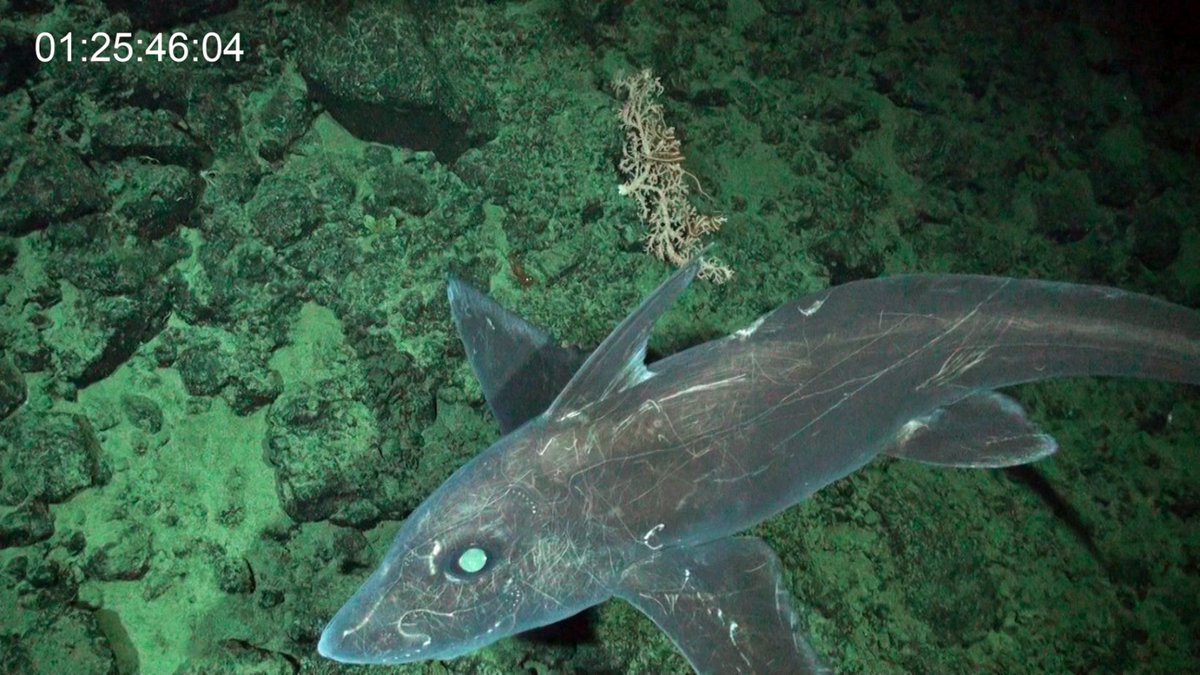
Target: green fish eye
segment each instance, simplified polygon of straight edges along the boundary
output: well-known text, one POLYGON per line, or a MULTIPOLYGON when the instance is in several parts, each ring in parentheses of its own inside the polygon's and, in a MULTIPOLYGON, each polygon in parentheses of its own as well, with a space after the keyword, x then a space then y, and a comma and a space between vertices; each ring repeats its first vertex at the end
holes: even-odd
POLYGON ((487 562, 487 554, 483 549, 476 547, 471 547, 462 552, 459 557, 457 562, 460 569, 464 572, 469 574, 473 574, 482 570, 487 562))

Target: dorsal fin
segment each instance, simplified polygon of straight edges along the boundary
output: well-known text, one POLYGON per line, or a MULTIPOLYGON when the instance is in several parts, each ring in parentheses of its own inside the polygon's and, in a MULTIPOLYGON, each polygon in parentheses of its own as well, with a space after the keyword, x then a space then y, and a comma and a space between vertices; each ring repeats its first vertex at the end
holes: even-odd
POLYGON ((644 363, 647 341, 656 321, 688 287, 698 271, 700 257, 698 256, 664 282, 618 325, 581 366, 547 411, 550 419, 562 419, 611 394, 639 383, 651 376, 644 363))
POLYGON ((452 275, 447 286, 452 315, 471 366, 479 382, 489 406, 499 422, 502 433, 508 433, 545 411, 586 358, 586 354, 578 349, 559 347, 549 333, 502 307, 479 289, 452 275))

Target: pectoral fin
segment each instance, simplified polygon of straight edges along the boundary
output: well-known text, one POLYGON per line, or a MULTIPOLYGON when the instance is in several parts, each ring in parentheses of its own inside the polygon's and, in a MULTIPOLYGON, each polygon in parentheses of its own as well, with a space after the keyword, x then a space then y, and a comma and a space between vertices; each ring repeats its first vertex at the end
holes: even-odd
POLYGON ((1057 451, 1057 445, 1052 437, 1040 431, 1026 416, 1020 405, 1010 397, 994 392, 985 392, 970 396, 923 417, 909 421, 901 430, 884 454, 936 465, 975 468, 995 468, 1025 464, 1045 457, 1057 451))
POLYGON ((758 538, 734 537, 698 546, 666 549, 625 571, 618 594, 651 618, 671 639, 698 673, 785 673, 804 675, 833 672, 822 665, 811 646, 797 630, 797 618, 781 576, 781 564, 771 549, 758 538))

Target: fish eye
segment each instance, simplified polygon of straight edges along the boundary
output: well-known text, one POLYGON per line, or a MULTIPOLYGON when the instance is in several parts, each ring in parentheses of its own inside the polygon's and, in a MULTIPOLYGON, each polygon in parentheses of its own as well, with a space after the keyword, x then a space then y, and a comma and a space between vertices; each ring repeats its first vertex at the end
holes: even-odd
POLYGON ((467 581, 475 578, 492 566, 494 559, 488 548, 478 543, 470 543, 460 548, 447 557, 445 567, 446 574, 455 580, 467 581))
POLYGON ((457 562, 460 570, 472 574, 476 573, 482 570, 487 562, 487 554, 483 549, 476 547, 471 547, 462 552, 459 557, 457 562))

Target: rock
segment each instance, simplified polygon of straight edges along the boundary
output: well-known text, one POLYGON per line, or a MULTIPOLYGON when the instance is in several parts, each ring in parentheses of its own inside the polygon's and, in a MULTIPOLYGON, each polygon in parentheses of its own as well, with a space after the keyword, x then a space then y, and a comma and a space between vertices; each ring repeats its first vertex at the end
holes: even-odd
POLYGON ((472 82, 464 69, 447 68, 427 45, 429 28, 414 18, 382 5, 355 6, 335 24, 315 15, 305 31, 310 34, 301 41, 307 52, 299 61, 311 96, 321 103, 342 126, 360 139, 433 152, 442 162, 451 163, 469 148, 482 145, 496 135, 495 111, 486 88, 472 82))
POLYGON ((113 161, 134 157, 153 160, 161 164, 178 165, 195 169, 207 164, 209 160, 207 151, 183 130, 183 120, 177 115, 168 111, 127 107, 113 111, 102 113, 93 131, 91 146, 92 154, 99 159, 113 161))
POLYGON ((8 357, 0 357, 0 420, 6 418, 18 409, 26 401, 27 390, 23 374, 16 367, 8 357))
POLYGON ((30 501, 0 518, 0 549, 26 546, 49 539, 54 533, 54 518, 43 501, 30 501))
MULTIPOLYGON (((49 230, 47 240, 50 245, 46 266, 55 280, 66 279, 79 288, 107 296, 132 295, 161 280, 173 263, 189 253, 186 244, 177 236, 151 240, 128 235, 138 234, 127 226, 128 220, 105 213, 85 216, 70 222, 58 224, 49 230)), ((152 234, 147 226, 144 234, 152 234)), ((153 234, 164 234, 161 229, 153 234)))
POLYGON ((1128 207, 1152 189, 1151 181, 1152 152, 1140 129, 1134 126, 1120 124, 1112 127, 1099 136, 1092 154, 1090 172, 1097 199, 1101 204, 1118 208, 1128 207))
POLYGON ((286 76, 274 84, 270 90, 249 96, 250 120, 245 133, 261 157, 268 162, 277 162, 283 159, 288 149, 297 140, 310 128, 314 114, 302 81, 292 82, 292 77, 286 76))
POLYGON ((95 331, 99 340, 98 349, 84 355, 84 362, 78 371, 70 374, 71 383, 79 387, 83 387, 107 377, 128 360, 141 345, 156 335, 164 326, 170 311, 169 298, 163 286, 151 286, 135 296, 98 299, 95 303, 96 316, 88 321, 88 328, 95 331))
POLYGON ((364 208, 371 216, 380 217, 387 216, 393 208, 415 216, 425 216, 433 207, 433 201, 427 183, 417 170, 408 165, 387 163, 380 166, 371 171, 369 177, 372 193, 366 200, 364 208))
POLYGON ((298 666, 292 657, 281 652, 256 647, 242 640, 228 640, 223 642, 213 654, 194 657, 174 672, 178 675, 206 675, 213 672, 230 673, 253 673, 257 675, 294 675, 298 670, 298 666))
POLYGON ((1088 173, 1077 170, 1055 172, 1050 175, 1038 189, 1035 198, 1037 218, 1037 227, 1045 236, 1059 243, 1068 243, 1078 241, 1094 230, 1103 221, 1104 215, 1097 205, 1088 173))
POLYGON ((53 222, 68 220, 107 208, 107 197, 96 175, 79 157, 64 146, 47 144, 27 139, 15 148, 5 172, 11 185, 0 197, 0 234, 21 235, 46 227, 53 222))
POLYGON ((194 396, 216 396, 229 380, 232 364, 216 344, 202 344, 184 349, 175 364, 189 393, 194 396))
POLYGON ((130 581, 142 578, 150 568, 150 561, 153 549, 151 532, 144 526, 134 523, 125 527, 110 540, 90 553, 84 568, 89 577, 104 581, 130 581))
POLYGON ((369 468, 378 452, 379 433, 370 410, 362 403, 338 391, 337 384, 331 385, 304 385, 285 393, 273 403, 267 414, 268 430, 264 445, 265 460, 275 469, 278 493, 285 512, 297 521, 314 521, 326 518, 358 498, 355 484, 369 468))
POLYGON ((248 415, 260 408, 273 402, 282 392, 282 381, 278 372, 273 370, 267 371, 256 368, 247 372, 243 371, 237 374, 228 391, 227 401, 234 412, 239 415, 248 415))
POLYGON ((150 434, 158 433, 163 425, 163 413, 157 402, 150 398, 139 394, 124 394, 121 399, 121 404, 127 420, 136 427, 150 434))
POLYGON ((1149 269, 1156 271, 1165 270, 1179 258, 1184 233, 1197 218, 1188 197, 1173 188, 1151 203, 1136 207, 1132 221, 1133 252, 1139 261, 1149 269))
POLYGON ((114 211, 136 225, 138 235, 145 239, 160 239, 190 222, 201 193, 202 181, 193 171, 179 166, 144 164, 130 162, 125 165, 128 170, 129 180, 115 200, 114 211))
POLYGON ((113 12, 124 12, 136 28, 157 29, 173 27, 191 23, 236 9, 238 0, 192 0, 188 2, 163 2, 159 0, 105 0, 104 4, 113 12))
POLYGON ((219 587, 225 593, 242 595, 254 592, 255 587, 254 576, 250 566, 244 558, 234 558, 223 555, 216 562, 215 576, 219 587))
POLYGON ((274 179, 270 178, 263 181, 254 197, 247 206, 247 212, 254 230, 262 240, 277 248, 282 248, 295 243, 309 234, 321 223, 323 215, 320 202, 311 194, 307 186, 293 179, 286 178, 274 179))
POLYGON ((0 464, 3 468, 3 483, 0 487, 0 503, 17 504, 27 500, 40 500, 56 504, 65 501, 78 491, 108 482, 108 473, 101 463, 101 447, 89 420, 80 414, 27 411, 17 416, 0 437, 0 464))
MULTIPOLYGON (((17 649, 28 656, 29 662, 36 665, 36 669, 5 672, 56 673, 83 673, 114 674, 118 672, 112 650, 106 637, 100 629, 92 612, 76 609, 68 609, 49 625, 37 625, 18 639, 17 649)), ((1 664, 5 657, 0 657, 1 664)))

